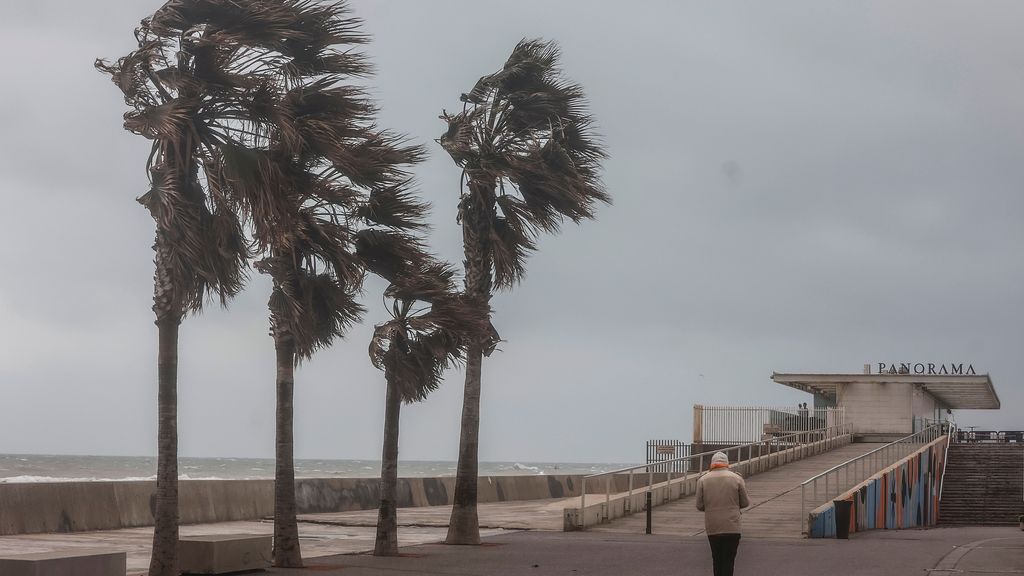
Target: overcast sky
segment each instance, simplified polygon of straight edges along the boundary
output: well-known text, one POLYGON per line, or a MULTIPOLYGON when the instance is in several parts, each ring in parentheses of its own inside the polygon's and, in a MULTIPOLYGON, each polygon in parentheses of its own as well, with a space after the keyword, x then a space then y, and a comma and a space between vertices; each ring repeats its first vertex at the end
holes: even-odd
MULTIPOLYGON (((597 220, 542 239, 522 287, 494 298, 495 323, 506 342, 484 365, 480 458, 493 461, 640 461, 646 438, 690 439, 692 404, 795 404, 811 398, 771 382, 771 372, 859 372, 867 362, 966 362, 991 375, 1004 407, 998 412, 960 412, 959 423, 1009 429, 1022 428, 1024 233, 1024 6, 1019 2, 576 2, 356 1, 352 5, 375 40, 366 48, 380 72, 371 83, 382 108, 380 123, 429 146, 431 158, 415 170, 422 194, 434 204, 431 244, 444 258, 461 263, 461 236, 454 219, 460 172, 433 141, 442 131, 441 109, 454 109, 479 76, 499 68, 520 37, 544 37, 561 43, 565 73, 584 86, 610 153, 603 178, 616 203, 599 211, 597 220)), ((37 0, 0 6, 0 52, 6 54, 0 103, 0 452, 151 455, 156 451, 156 334, 151 307, 153 221, 134 198, 144 192, 148 142, 121 129, 121 93, 92 67, 94 57, 117 57, 133 49, 133 26, 160 3, 135 0, 37 0)), ((189 456, 273 456, 275 352, 267 330, 268 281, 254 273, 247 289, 224 312, 215 306, 181 326, 179 381, 180 453, 189 456)), ((385 386, 365 354, 373 323, 384 317, 379 282, 369 282, 364 300, 372 313, 350 336, 296 371, 296 455, 301 458, 379 458, 385 386)), ((403 409, 402 458, 454 460, 457 455, 463 374, 454 371, 426 402, 403 409)))

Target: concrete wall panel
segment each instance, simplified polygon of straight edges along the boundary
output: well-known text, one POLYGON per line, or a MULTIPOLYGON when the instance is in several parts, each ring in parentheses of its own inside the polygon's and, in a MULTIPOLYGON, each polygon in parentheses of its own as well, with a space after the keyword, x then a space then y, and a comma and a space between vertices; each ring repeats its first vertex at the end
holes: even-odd
POLYGON ((868 433, 887 433, 907 435, 912 433, 912 385, 897 383, 840 383, 837 388, 837 405, 846 409, 846 419, 851 425, 853 434, 868 433))
MULTIPOLYGON (((156 482, 133 481, 129 482, 91 482, 0 484, 0 535, 120 529, 152 525, 152 500, 156 482)), ((186 524, 258 519, 273 516, 274 480, 182 480, 179 485, 181 523, 186 524)), ((379 480, 375 478, 327 478, 296 480, 296 497, 299 514, 375 509, 379 502, 379 480)), ((582 476, 575 475, 493 476, 479 478, 479 502, 487 502, 579 496, 582 476)), ((454 477, 433 478, 401 478, 398 483, 399 507, 413 507, 451 504, 454 494, 454 477)), ((624 491, 629 479, 624 477, 615 479, 624 491)), ((646 477, 636 476, 637 485, 646 484, 646 477)), ((588 485, 588 492, 605 488, 588 485)))

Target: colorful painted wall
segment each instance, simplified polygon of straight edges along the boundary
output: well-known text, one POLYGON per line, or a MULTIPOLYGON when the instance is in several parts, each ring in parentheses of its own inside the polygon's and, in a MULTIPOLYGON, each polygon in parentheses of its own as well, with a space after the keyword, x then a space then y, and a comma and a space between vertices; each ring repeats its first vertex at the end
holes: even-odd
MULTIPOLYGON (((941 437, 914 454, 870 478, 852 490, 836 499, 853 501, 850 522, 850 533, 875 529, 900 529, 933 526, 937 523, 939 504, 939 485, 945 460, 946 438, 941 437)), ((812 511, 809 538, 827 538, 835 536, 835 505, 830 503, 812 511)))

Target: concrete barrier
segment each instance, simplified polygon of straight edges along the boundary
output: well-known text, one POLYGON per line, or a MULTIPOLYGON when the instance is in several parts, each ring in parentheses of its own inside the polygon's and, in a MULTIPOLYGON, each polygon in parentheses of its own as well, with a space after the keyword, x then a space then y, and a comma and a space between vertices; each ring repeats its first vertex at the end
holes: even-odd
POLYGON ((70 550, 26 554, 0 557, 0 575, 7 576, 124 576, 126 569, 126 552, 99 550, 69 549, 70 550))
POLYGON ((271 566, 272 543, 273 537, 269 535, 254 535, 250 534, 234 535, 213 535, 179 537, 179 563, 181 572, 185 574, 223 574, 255 570, 263 570, 271 566))
MULTIPOLYGON (((0 535, 107 530, 149 526, 153 525, 152 504, 156 482, 146 481, 109 482, 91 482, 0 484, 0 535)), ((183 524, 208 523, 265 518, 273 515, 274 480, 182 480, 179 484, 180 519, 183 524)), ((327 479, 300 479, 295 482, 298 512, 302 514, 374 509, 379 505, 379 478, 331 478, 327 479)), ((532 475, 528 476, 488 476, 479 478, 479 503, 578 496, 582 477, 578 475, 532 475)), ((452 504, 455 477, 421 478, 400 478, 398 483, 399 507, 435 506, 452 504)))

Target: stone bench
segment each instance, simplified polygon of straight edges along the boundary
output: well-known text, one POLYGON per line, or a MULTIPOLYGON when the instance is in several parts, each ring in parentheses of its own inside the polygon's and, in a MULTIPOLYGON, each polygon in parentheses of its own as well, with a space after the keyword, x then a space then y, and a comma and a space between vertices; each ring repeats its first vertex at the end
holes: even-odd
POLYGON ((126 553, 107 550, 83 549, 67 549, 58 551, 0 556, 0 575, 7 576, 124 576, 126 572, 126 553))
POLYGON ((235 572, 266 569, 271 566, 272 535, 234 534, 226 535, 204 535, 179 537, 179 562, 181 571, 186 574, 223 574, 235 572))

